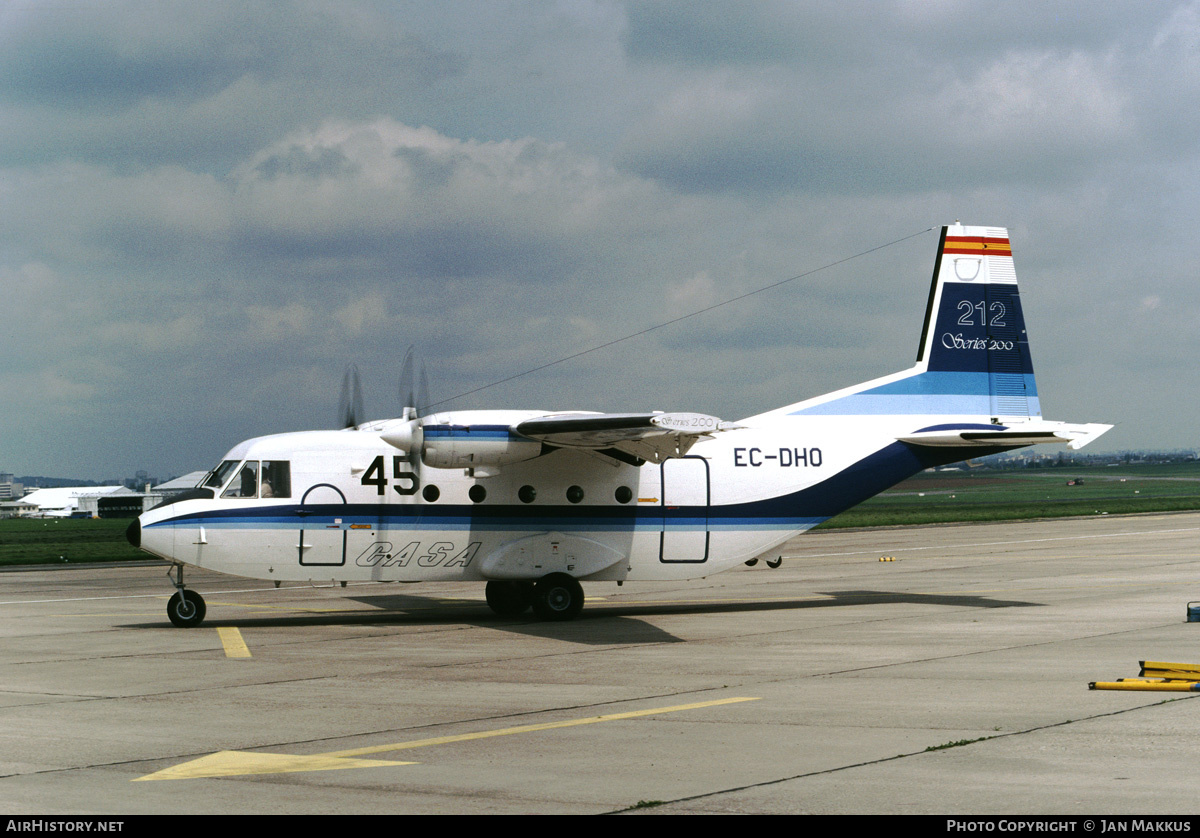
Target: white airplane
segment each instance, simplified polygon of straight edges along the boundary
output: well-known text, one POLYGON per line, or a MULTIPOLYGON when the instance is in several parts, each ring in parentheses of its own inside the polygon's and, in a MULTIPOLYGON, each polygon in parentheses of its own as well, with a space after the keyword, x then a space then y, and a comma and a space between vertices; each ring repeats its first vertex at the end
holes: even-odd
POLYGON ((183 567, 189 565, 244 577, 276 581, 482 581, 490 608, 499 616, 516 617, 531 607, 542 620, 568 620, 579 614, 585 599, 580 581, 678 580, 708 576, 743 564, 923 469, 1039 443, 1064 443, 1078 449, 1112 427, 1042 420, 1006 229, 954 225, 943 227, 917 362, 907 370, 733 422, 697 413, 613 414, 527 410, 447 411, 421 416, 407 407, 401 417, 337 430, 288 433, 250 439, 235 446, 195 489, 143 513, 127 530, 131 544, 173 563, 168 617, 177 626, 196 626, 206 616, 203 597, 184 586, 183 567))

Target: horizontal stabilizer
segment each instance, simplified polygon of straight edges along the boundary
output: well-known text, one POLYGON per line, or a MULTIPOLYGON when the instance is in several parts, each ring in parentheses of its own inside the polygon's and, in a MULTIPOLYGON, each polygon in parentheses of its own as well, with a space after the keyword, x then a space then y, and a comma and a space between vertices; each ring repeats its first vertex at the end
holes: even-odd
POLYGON ((980 446, 1017 447, 1043 443, 1066 443, 1072 450, 1081 448, 1114 426, 1095 423, 1077 424, 1049 421, 1028 421, 1003 424, 952 424, 927 427, 905 436, 898 437, 898 441, 915 445, 934 447, 976 447, 980 446))

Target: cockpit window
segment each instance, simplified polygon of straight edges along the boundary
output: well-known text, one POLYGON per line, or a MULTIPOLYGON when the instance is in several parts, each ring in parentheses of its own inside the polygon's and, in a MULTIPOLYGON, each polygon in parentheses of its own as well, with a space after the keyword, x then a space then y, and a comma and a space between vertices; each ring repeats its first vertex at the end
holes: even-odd
POLYGON ((219 495, 223 498, 291 498, 290 461, 261 461, 252 460, 246 461, 233 479, 228 479, 242 462, 237 460, 226 460, 207 475, 200 485, 218 490, 228 481, 230 485, 219 495))
POLYGON ((291 498, 290 483, 290 463, 286 461, 262 461, 261 498, 291 498))
POLYGON ((199 486, 218 489, 222 486, 232 471, 239 464, 240 460, 226 460, 211 471, 202 482, 199 486))
POLYGON ((247 461, 238 474, 222 494, 221 498, 256 498, 258 494, 258 471, 259 465, 258 461, 247 461))

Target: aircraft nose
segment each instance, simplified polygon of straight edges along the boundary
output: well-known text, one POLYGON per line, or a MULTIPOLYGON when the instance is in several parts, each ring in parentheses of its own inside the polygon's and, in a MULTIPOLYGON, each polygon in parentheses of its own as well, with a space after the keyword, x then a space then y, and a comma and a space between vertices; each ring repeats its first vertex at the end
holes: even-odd
POLYGON ((140 518, 135 518, 126 530, 125 534, 127 539, 132 546, 139 549, 141 545, 141 529, 140 518))

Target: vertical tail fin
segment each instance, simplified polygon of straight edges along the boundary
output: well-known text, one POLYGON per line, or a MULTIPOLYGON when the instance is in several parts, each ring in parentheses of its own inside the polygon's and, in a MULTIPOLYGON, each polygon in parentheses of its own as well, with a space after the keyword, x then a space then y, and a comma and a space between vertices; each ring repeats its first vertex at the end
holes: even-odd
POLYGON ((779 409, 752 419, 780 416, 879 416, 899 420, 887 426, 897 429, 895 439, 915 450, 946 449, 950 452, 920 460, 926 464, 961 459, 969 449, 986 453, 1041 443, 1064 443, 1078 449, 1113 427, 1105 424, 1074 424, 1042 420, 1007 231, 1002 228, 954 226, 943 227, 917 361, 912 368, 779 409))
POLYGON ((1007 229, 954 225, 942 229, 917 361, 913 368, 783 408, 779 412, 795 415, 946 415, 1000 418, 1033 418, 1041 415, 1007 229))
POLYGON ((1041 414, 1007 229, 955 225, 943 228, 917 364, 924 365, 924 375, 943 381, 941 391, 973 396, 974 405, 969 412, 1000 417, 1035 417, 1041 414))

